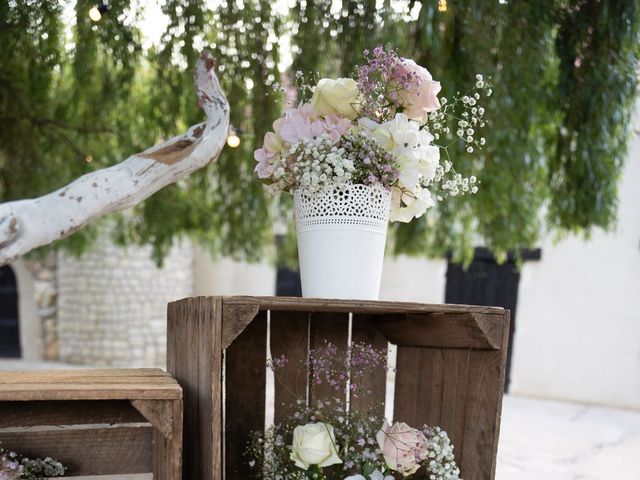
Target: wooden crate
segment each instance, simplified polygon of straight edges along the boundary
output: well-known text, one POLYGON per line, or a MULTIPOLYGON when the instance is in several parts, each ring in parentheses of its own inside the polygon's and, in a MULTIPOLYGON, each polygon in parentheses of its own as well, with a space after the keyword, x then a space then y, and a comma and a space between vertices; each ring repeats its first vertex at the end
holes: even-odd
POLYGON ((182 432, 182 389, 168 373, 158 369, 77 370, 18 372, 0 372, 0 445, 32 457, 52 456, 68 467, 67 476, 132 474, 153 472, 155 480, 179 480, 181 476, 182 432))
MULTIPOLYGON (((300 377, 298 360, 306 358, 309 347, 320 346, 326 339, 344 351, 347 347, 350 322, 352 341, 363 341, 384 349, 390 343, 397 345, 397 372, 395 382, 394 419, 418 426, 425 424, 443 426, 454 442, 457 461, 466 480, 489 480, 494 478, 508 337, 509 312, 500 308, 384 302, 340 301, 274 297, 197 297, 168 304, 168 370, 178 379, 184 390, 185 411, 184 478, 191 480, 248 479, 248 466, 243 454, 249 433, 265 427, 266 380, 267 330, 269 325, 271 354, 276 357, 284 353, 290 361, 275 382, 275 421, 285 417, 293 397, 291 393, 300 377)), ((360 397, 351 404, 356 408, 370 408, 385 400, 386 371, 371 371, 367 387, 373 394, 360 397)), ((333 395, 331 391, 316 391, 316 400, 333 395)))

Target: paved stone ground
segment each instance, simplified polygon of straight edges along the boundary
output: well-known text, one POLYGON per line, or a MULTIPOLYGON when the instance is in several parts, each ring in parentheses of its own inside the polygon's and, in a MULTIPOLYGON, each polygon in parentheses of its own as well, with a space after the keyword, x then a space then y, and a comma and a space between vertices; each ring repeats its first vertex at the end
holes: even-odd
MULTIPOLYGON (((504 400, 496 480, 600 480, 611 479, 640 480, 640 462, 636 461, 640 453, 640 411, 625 410, 513 396, 507 395, 504 400)), ((0 370, 27 370, 49 368, 78 368, 74 366, 53 363, 0 360, 0 370)), ((146 480, 151 477, 147 475, 107 477, 111 480, 146 480)))

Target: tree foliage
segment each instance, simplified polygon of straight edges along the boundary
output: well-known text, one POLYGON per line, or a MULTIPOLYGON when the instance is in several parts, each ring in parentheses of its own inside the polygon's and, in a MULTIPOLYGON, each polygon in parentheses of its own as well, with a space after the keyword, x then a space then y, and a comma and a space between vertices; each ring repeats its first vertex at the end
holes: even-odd
MULTIPOLYGON (((254 177, 252 153, 282 108, 270 93, 273 82, 286 83, 294 71, 319 72, 324 76, 349 74, 359 62, 361 49, 387 43, 426 66, 443 85, 443 94, 452 95, 470 86, 477 72, 493 78, 494 92, 488 107, 487 147, 478 155, 470 156, 453 144, 448 152, 462 173, 479 177, 482 185, 477 196, 443 203, 419 220, 392 228, 392 250, 416 254, 440 254, 450 251, 467 260, 472 245, 485 244, 499 255, 535 246, 543 229, 588 233, 593 229, 615 226, 617 187, 625 155, 632 107, 637 84, 639 8, 636 0, 449 1, 445 13, 438 10, 438 1, 298 0, 286 13, 277 2, 223 0, 212 10, 206 0, 166 0, 161 8, 169 23, 160 43, 145 49, 139 20, 145 13, 136 1, 112 0, 101 22, 91 22, 87 13, 93 1, 81 0, 71 4, 54 0, 0 0, 0 199, 8 200, 44 194, 91 170, 108 165, 176 133, 203 117, 195 102, 190 71, 201 48, 210 47, 219 61, 218 68, 232 108, 232 123, 243 139, 239 148, 224 151, 217 163, 163 190, 126 215, 117 217, 117 238, 123 242, 152 243, 159 260, 179 235, 188 235, 208 245, 216 253, 258 258, 273 241, 273 219, 284 220, 254 177), (294 56, 287 72, 279 72, 282 55, 294 56)), ((95 233, 90 228, 71 237, 69 245, 80 250, 95 233)))

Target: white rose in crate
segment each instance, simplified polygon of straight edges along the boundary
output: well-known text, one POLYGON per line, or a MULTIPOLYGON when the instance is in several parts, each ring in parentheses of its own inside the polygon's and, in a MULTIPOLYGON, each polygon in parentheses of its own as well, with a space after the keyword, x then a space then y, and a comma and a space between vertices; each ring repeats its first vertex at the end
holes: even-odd
POLYGON ((298 426, 294 429, 293 438, 292 451, 290 457, 298 467, 307 470, 310 466, 315 465, 321 468, 336 464, 342 463, 342 460, 338 457, 334 432, 332 425, 319 422, 320 423, 310 423, 302 426, 298 426))
POLYGON ((318 115, 327 116, 333 114, 353 120, 357 117, 359 110, 360 94, 355 80, 348 78, 331 79, 327 78, 323 78, 318 82, 311 99, 311 104, 314 110, 318 115))

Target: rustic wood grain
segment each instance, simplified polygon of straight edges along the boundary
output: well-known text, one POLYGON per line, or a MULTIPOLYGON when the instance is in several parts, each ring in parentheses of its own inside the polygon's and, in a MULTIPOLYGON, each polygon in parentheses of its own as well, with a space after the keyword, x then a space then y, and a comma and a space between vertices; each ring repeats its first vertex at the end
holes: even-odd
MULTIPOLYGON (((386 365, 381 365, 378 367, 370 369, 369 374, 360 378, 352 378, 356 388, 351 394, 350 403, 350 408, 360 412, 370 412, 375 415, 382 417, 384 414, 384 406, 386 390, 386 365)), ((375 324, 375 317, 371 315, 361 314, 354 314, 352 324, 352 344, 361 343, 368 345, 380 350, 388 351, 388 343, 386 338, 378 329, 375 324)))
MULTIPOLYGON (((339 362, 344 359, 348 345, 349 317, 349 313, 342 313, 320 312, 311 315, 310 326, 310 348, 314 350, 322 348, 329 343, 333 344, 336 348, 336 354, 333 360, 339 362)), ((320 384, 314 384, 310 379, 309 388, 309 401, 311 406, 318 401, 325 401, 337 398, 345 398, 345 390, 347 383, 345 371, 345 382, 337 389, 324 381, 320 384)))
POLYGON ((425 304, 409 302, 374 301, 346 300, 318 299, 294 297, 263 297, 241 296, 222 297, 225 304, 257 304, 260 310, 324 312, 384 314, 393 313, 465 313, 469 312, 480 313, 493 313, 501 315, 505 313, 505 309, 498 307, 475 306, 448 304, 425 304))
MULTIPOLYGON (((491 352, 485 351, 472 351, 469 363, 469 378, 466 403, 467 408, 462 449, 461 472, 473 472, 474 476, 482 480, 495 478, 496 462, 504 383, 507 351, 505 347, 502 351, 491 352)), ((507 312, 503 333, 504 337, 504 346, 508 344, 509 316, 507 312)))
POLYGON ((225 390, 226 394, 225 409, 225 480, 243 480, 249 477, 251 471, 244 454, 251 432, 264 431, 265 421, 267 337, 267 312, 261 312, 244 330, 225 351, 225 390))
POLYGON ((502 315, 481 313, 441 313, 382 316, 377 322, 377 326, 390 342, 402 346, 450 348, 500 349, 502 344, 502 315))
MULTIPOLYGON (((308 348, 307 331, 311 348, 316 348, 329 341, 338 346, 340 354, 347 348, 348 314, 354 312, 352 339, 383 347, 389 339, 399 343, 395 395, 395 417, 417 427, 424 423, 442 426, 449 434, 455 446, 456 457, 465 479, 490 480, 494 477, 508 331, 508 312, 500 308, 456 305, 427 305, 411 303, 344 301, 273 297, 210 297, 182 300, 169 317, 174 319, 169 338, 168 364, 170 372, 182 372, 178 377, 185 388, 185 459, 191 455, 190 466, 185 465, 185 479, 222 480, 223 471, 221 464, 213 459, 225 441, 226 478, 232 480, 248 478, 246 460, 242 457, 249 432, 264 428, 266 333, 265 316, 271 309, 271 351, 274 358, 283 353, 291 359, 304 359, 308 348), (222 351, 223 343, 229 345, 226 351, 226 403, 225 434, 208 425, 221 421, 219 391, 223 372, 202 365, 206 357, 215 366, 215 355, 222 351), (194 325, 185 318, 194 316, 188 305, 201 305, 208 302, 209 319, 203 324, 194 325), (195 403, 189 403, 188 394, 200 395, 195 403), (218 344, 214 333, 214 324, 219 329, 218 344), (206 330, 210 338, 201 336, 206 330), (205 470, 203 462, 212 466, 205 470), (254 321, 248 320, 257 311, 254 321)), ((296 396, 291 392, 299 390, 296 372, 284 369, 276 381, 276 421, 291 413, 282 404, 296 396)), ((363 380, 371 396, 351 399, 353 409, 368 409, 384 396, 384 372, 378 369, 363 380)), ((311 400, 333 398, 337 393, 332 389, 320 388, 311 394, 311 400)))
POLYGON ((122 427, 87 429, 58 428, 46 431, 37 431, 32 428, 27 431, 15 432, 0 431, 0 437, 3 447, 14 449, 27 456, 35 457, 50 456, 62 462, 68 469, 67 476, 92 475, 106 475, 144 473, 153 471, 152 446, 152 427, 122 427))
POLYGON ((309 314, 304 312, 287 312, 271 311, 270 324, 270 342, 271 354, 273 358, 280 358, 283 354, 286 358, 287 362, 283 367, 276 370, 274 376, 274 422, 278 423, 287 418, 295 412, 296 407, 295 402, 299 399, 306 399, 308 376, 309 372, 305 365, 308 353, 309 333, 309 314))
POLYGON ((245 304, 223 305, 222 348, 226 349, 249 324, 257 314, 259 310, 258 304, 253 303, 245 304))
POLYGON ((87 401, 46 401, 26 402, 22 401, 8 402, 0 402, 0 428, 62 425, 79 424, 113 424, 146 422, 147 420, 126 400, 107 401, 107 400, 87 401))
POLYGON ((168 309, 168 329, 175 337, 168 339, 168 369, 181 384, 184 392, 183 475, 184 479, 198 479, 212 474, 208 478, 221 478, 221 406, 222 351, 221 346, 221 299, 216 297, 194 297, 171 303, 168 309))
POLYGON ((167 439, 172 439, 174 427, 173 408, 173 403, 165 400, 131 400, 131 405, 143 415, 145 419, 167 439))

